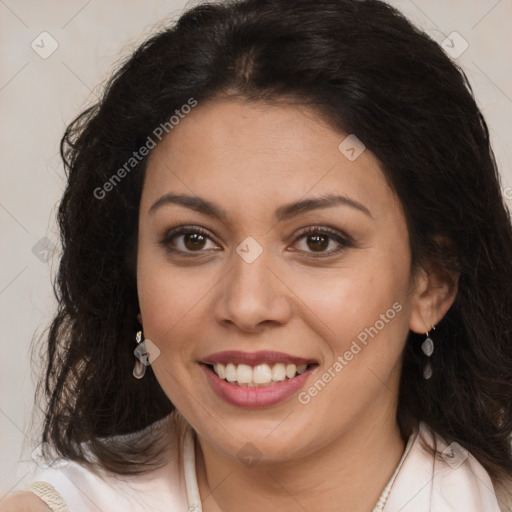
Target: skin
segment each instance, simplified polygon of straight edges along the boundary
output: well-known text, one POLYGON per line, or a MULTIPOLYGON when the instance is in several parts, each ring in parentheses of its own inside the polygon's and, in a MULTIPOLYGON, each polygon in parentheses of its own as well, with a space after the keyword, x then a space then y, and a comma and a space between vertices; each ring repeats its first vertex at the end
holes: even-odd
POLYGON ((224 511, 366 511, 372 509, 401 457, 405 446, 396 421, 397 397, 401 366, 401 354, 409 329, 422 334, 439 322, 451 305, 457 289, 433 269, 412 267, 407 226, 399 200, 387 184, 377 159, 368 149, 351 162, 337 148, 347 135, 324 123, 313 110, 284 102, 262 103, 227 97, 204 102, 195 107, 152 152, 147 167, 140 208, 137 272, 139 301, 144 334, 162 351, 151 367, 164 391, 197 432, 196 461, 199 487, 205 512, 224 511), (307 389, 345 352, 364 329, 374 325, 396 302, 403 308, 306 406, 293 397, 276 405, 251 410, 227 404, 213 392, 198 362, 213 352, 228 350, 275 350, 318 361, 319 365, 301 390, 307 389), (337 193, 363 205, 368 212, 343 204, 304 212, 277 223, 273 211, 287 203, 337 193), (161 197, 169 192, 201 197, 224 209, 227 217, 223 220, 171 203, 149 210, 161 197), (312 226, 329 227, 351 238, 349 245, 340 245, 332 236, 322 250, 300 231, 312 226), (173 227, 182 225, 198 226, 209 232, 203 246, 193 245, 183 234, 167 240, 168 246, 183 253, 174 253, 160 243, 173 227), (260 256, 249 264, 235 250, 250 235, 263 248, 260 256), (249 442, 258 449, 257 463, 248 467, 237 454, 249 442))
POLYGON ((0 502, 0 512, 52 512, 50 508, 38 497, 33 493, 24 491, 22 492, 18 491, 4 498, 0 502))

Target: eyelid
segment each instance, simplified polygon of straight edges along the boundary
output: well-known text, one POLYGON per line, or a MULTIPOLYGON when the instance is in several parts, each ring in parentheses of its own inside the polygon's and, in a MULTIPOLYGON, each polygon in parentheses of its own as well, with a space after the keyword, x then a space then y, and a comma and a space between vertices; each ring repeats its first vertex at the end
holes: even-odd
POLYGON ((206 229, 196 225, 184 225, 180 224, 172 228, 170 228, 161 239, 159 243, 166 249, 175 253, 186 254, 198 254, 207 252, 203 250, 199 251, 182 251, 178 249, 170 249, 169 245, 171 241, 174 237, 179 236, 185 235, 191 233, 195 234, 196 233, 200 234, 206 237, 219 246, 220 245, 210 231, 206 229))
POLYGON ((291 251, 294 252, 305 252, 309 258, 327 258, 339 255, 342 252, 347 248, 355 246, 353 239, 344 232, 336 228, 328 226, 315 225, 303 228, 293 235, 296 243, 308 235, 319 234, 323 234, 328 235, 330 239, 334 240, 340 246, 336 249, 324 252, 322 251, 318 252, 312 251, 291 251))
POLYGON ((298 237, 303 236, 307 234, 314 233, 329 234, 333 236, 333 238, 337 238, 341 240, 348 245, 354 245, 354 240, 347 233, 337 228, 332 227, 327 225, 312 225, 300 229, 298 232, 294 233, 293 237, 298 237))
MULTIPOLYGON (((324 225, 310 225, 302 228, 293 234, 293 245, 306 236, 314 234, 323 234, 327 235, 337 243, 341 245, 341 249, 332 250, 327 252, 301 251, 296 252, 305 252, 311 256, 316 257, 327 257, 335 255, 342 251, 345 247, 350 247, 354 245, 353 239, 343 231, 339 229, 324 225)), ((209 230, 197 225, 186 225, 180 224, 167 231, 159 243, 166 249, 176 254, 183 254, 199 256, 201 254, 210 252, 213 250, 184 251, 170 247, 171 240, 175 237, 184 235, 190 233, 197 233, 206 237, 218 246, 221 245, 214 239, 216 238, 209 230)))

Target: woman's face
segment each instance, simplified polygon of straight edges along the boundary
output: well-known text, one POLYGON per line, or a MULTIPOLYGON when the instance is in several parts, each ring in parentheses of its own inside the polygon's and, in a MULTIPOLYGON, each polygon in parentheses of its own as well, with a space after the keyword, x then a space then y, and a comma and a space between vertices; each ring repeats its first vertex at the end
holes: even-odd
POLYGON ((207 443, 224 454, 236 456, 250 445, 260 459, 274 460, 298 458, 325 447, 351 429, 395 421, 401 353, 415 308, 414 290, 408 234, 404 215, 373 154, 363 148, 322 122, 313 112, 294 105, 253 103, 227 99, 198 104, 150 154, 140 207, 137 278, 144 335, 161 350, 152 367, 164 392, 207 443))

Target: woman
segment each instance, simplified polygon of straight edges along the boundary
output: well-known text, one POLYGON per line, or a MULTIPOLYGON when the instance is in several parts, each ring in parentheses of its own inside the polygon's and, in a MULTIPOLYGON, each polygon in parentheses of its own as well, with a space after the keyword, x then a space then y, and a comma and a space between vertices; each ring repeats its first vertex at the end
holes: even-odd
POLYGON ((502 198, 486 125, 463 74, 435 43, 389 6, 377 0, 244 0, 199 6, 185 13, 176 25, 145 42, 113 77, 101 101, 72 122, 62 141, 62 153, 70 178, 58 212, 64 248, 57 283, 59 310, 48 335, 48 364, 44 389, 49 398, 43 438, 47 466, 25 491, 7 500, 1 510, 61 510, 318 511, 510 511, 512 409, 512 301, 512 226, 502 198))

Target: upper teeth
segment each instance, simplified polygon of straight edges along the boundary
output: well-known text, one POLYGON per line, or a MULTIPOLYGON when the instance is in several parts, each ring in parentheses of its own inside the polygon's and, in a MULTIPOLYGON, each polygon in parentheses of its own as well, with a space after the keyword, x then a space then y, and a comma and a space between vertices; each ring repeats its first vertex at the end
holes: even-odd
POLYGON ((237 383, 242 386, 255 387, 266 385, 271 385, 284 380, 294 378, 298 374, 302 374, 307 368, 306 364, 299 365, 291 364, 278 363, 271 366, 268 364, 261 364, 254 367, 244 364, 236 365, 232 363, 225 365, 217 362, 213 367, 216 374, 222 379, 224 379, 231 383, 237 383))

